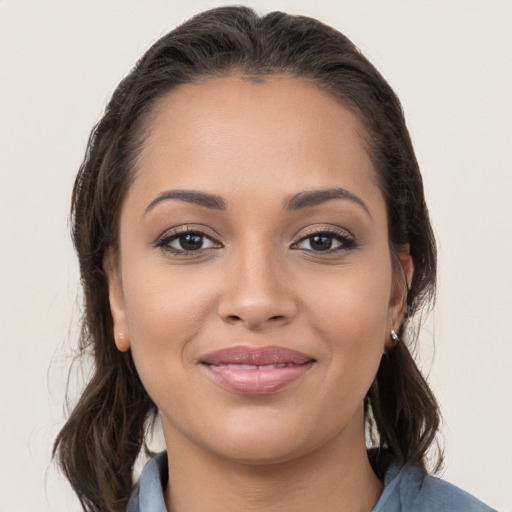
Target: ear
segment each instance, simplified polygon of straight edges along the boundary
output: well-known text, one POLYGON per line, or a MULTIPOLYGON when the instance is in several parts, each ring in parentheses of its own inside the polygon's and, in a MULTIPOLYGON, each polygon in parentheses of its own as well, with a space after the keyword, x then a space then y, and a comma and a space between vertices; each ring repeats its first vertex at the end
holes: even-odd
POLYGON ((124 352, 130 350, 130 342, 122 284, 119 260, 117 254, 113 251, 109 251, 104 260, 104 270, 107 278, 110 309, 113 322, 113 334, 116 346, 119 351, 124 352))
POLYGON ((407 297, 414 273, 414 263, 410 251, 410 244, 404 244, 400 246, 398 253, 393 254, 393 282, 389 310, 389 321, 390 323, 389 330, 394 329, 397 333, 403 321, 407 308, 407 297))

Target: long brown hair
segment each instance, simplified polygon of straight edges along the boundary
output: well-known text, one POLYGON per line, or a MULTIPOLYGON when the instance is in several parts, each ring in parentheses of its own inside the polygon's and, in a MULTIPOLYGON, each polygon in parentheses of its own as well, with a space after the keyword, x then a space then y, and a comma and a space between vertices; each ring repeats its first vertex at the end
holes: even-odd
POLYGON ((245 7, 226 7, 211 10, 198 15, 164 36, 151 47, 116 89, 100 122, 94 127, 74 186, 71 211, 73 240, 78 254, 85 305, 80 342, 81 354, 92 353, 94 360, 93 374, 55 442, 54 454, 76 493, 85 511, 124 511, 133 487, 133 465, 144 443, 146 431, 158 412, 139 379, 130 352, 121 353, 115 347, 104 264, 106 253, 118 250, 118 227, 121 204, 135 174, 135 163, 156 101, 178 85, 202 78, 235 72, 257 77, 284 73, 312 81, 358 115, 366 129, 366 144, 387 203, 390 251, 396 256, 397 247, 409 243, 415 270, 407 297, 407 313, 400 330, 402 341, 383 358, 375 380, 365 399, 367 426, 379 454, 387 450, 399 464, 425 465, 426 452, 434 440, 439 423, 439 411, 434 397, 411 356, 406 341, 410 318, 433 299, 436 279, 436 247, 425 202, 421 177, 399 100, 382 76, 343 34, 313 19, 273 12, 261 17, 245 7))

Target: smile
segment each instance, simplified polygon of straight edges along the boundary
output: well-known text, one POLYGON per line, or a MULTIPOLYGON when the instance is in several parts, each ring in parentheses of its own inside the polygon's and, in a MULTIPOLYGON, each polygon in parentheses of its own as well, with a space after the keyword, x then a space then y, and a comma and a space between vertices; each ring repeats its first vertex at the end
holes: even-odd
POLYGON ((240 346, 218 351, 202 357, 200 363, 208 375, 218 384, 225 389, 234 393, 252 395, 263 395, 276 392, 296 381, 309 371, 315 362, 314 358, 302 353, 281 347, 267 347, 256 349, 240 346))

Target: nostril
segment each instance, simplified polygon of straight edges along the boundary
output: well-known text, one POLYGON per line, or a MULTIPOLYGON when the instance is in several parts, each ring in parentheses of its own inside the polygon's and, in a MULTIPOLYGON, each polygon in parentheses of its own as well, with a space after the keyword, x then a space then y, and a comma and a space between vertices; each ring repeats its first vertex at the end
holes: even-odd
MULTIPOLYGON (((230 315, 226 317, 227 321, 235 323, 241 322, 245 322, 241 316, 235 315, 230 315)), ((268 318, 267 321, 272 322, 272 323, 281 321, 286 318, 284 315, 275 315, 268 318)))

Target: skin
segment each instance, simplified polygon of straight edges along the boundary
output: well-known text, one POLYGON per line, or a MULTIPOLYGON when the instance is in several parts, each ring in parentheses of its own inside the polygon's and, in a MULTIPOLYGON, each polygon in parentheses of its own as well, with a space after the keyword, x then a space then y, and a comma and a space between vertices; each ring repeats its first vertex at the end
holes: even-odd
MULTIPOLYGON (((119 351, 131 350, 144 386, 160 410, 170 464, 170 482, 165 495, 168 511, 271 511, 275 510, 370 511, 382 492, 382 482, 373 474, 367 458, 364 435, 363 399, 376 374, 384 350, 391 347, 390 330, 400 325, 405 294, 401 272, 394 272, 389 248, 386 206, 362 140, 363 127, 354 114, 311 83, 284 76, 269 77, 257 82, 236 75, 184 85, 170 92, 157 104, 148 137, 139 156, 137 174, 124 202, 120 219, 120 255, 111 255, 106 263, 116 343, 119 351), (206 353, 237 345, 253 347, 280 346, 306 353, 317 361, 303 377, 274 393, 261 396, 239 395, 221 387, 203 371, 199 361, 206 353), (341 197, 293 211, 283 205, 296 192, 343 187, 365 204, 341 197), (193 190, 222 196, 227 209, 214 209, 177 199, 162 200, 148 208, 164 191, 193 190), (205 233, 202 248, 189 254, 171 252, 180 249, 180 238, 168 239, 182 227, 205 233), (330 235, 334 250, 321 251, 313 249, 311 234, 330 235)), ((409 280, 412 274, 412 262, 406 247, 399 256, 409 280)))

